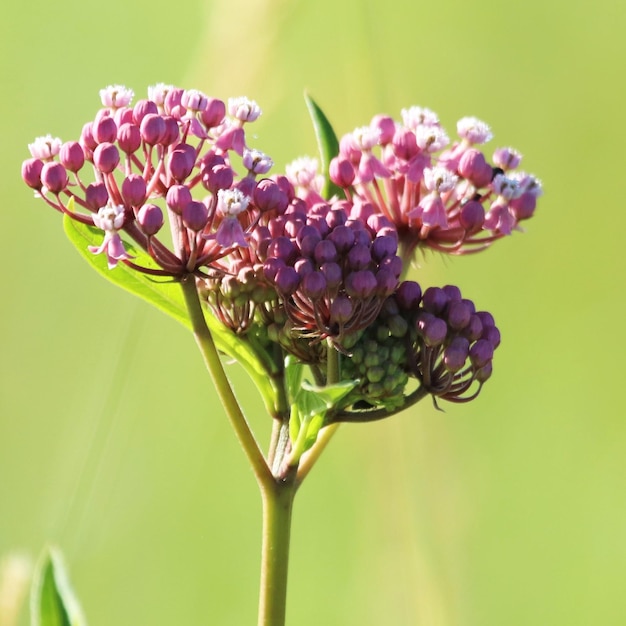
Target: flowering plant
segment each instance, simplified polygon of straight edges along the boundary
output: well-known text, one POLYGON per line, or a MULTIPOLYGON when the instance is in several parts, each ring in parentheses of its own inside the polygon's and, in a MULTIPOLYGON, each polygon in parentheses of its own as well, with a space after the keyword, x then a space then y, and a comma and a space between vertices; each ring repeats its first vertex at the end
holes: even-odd
MULTIPOLYGON (((198 92, 160 84, 149 89, 148 98, 132 104, 133 92, 116 85, 101 90, 102 109, 83 127, 79 141, 64 142, 49 135, 30 143, 31 158, 22 165, 22 178, 44 202, 63 215, 64 232, 90 265, 105 277, 163 310, 192 331, 223 405, 256 476, 263 498, 263 538, 259 626, 284 625, 291 511, 296 492, 340 423, 382 420, 431 395, 436 407, 441 401, 466 402, 475 398, 491 375, 493 356, 501 338, 491 313, 481 311, 454 286, 423 288, 405 277, 417 250, 427 248, 455 256, 483 250, 513 231, 533 214, 542 187, 536 177, 517 170, 522 156, 510 147, 496 150, 490 162, 480 147, 493 137, 487 124, 466 116, 457 123, 458 140, 451 143, 434 112, 417 106, 402 110, 400 122, 382 115, 338 140, 319 106, 306 97, 320 146, 321 172, 315 159, 299 158, 285 168, 285 174, 271 174, 272 158, 248 144, 245 128, 262 114, 257 102, 237 97, 226 103, 198 92), (260 393, 273 427, 268 453, 264 454, 231 388, 220 355, 235 359, 245 368, 260 393)), ((33 605, 43 625, 67 614, 82 618, 62 575, 57 553, 42 560, 33 605), (57 589, 52 603, 45 589, 57 589)))

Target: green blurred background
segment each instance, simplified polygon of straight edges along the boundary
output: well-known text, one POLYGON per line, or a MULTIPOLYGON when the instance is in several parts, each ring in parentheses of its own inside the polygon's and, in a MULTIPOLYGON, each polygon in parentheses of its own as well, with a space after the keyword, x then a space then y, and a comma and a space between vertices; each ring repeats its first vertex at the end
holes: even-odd
MULTIPOLYGON (((430 626, 623 625, 626 621, 626 431, 623 356, 626 320, 623 187, 626 5, 615 0, 504 3, 494 0, 425 2, 222 0, 208 2, 36 0, 6 5, 0 25, 2 226, 0 233, 3 282, 0 333, 0 556, 16 551, 35 557, 47 541, 60 544, 91 625, 172 624, 243 626, 256 623, 261 505, 254 479, 227 423, 190 336, 174 322, 97 277, 63 238, 60 220, 20 182, 19 168, 32 138, 47 133, 73 140, 99 107, 98 89, 110 83, 127 84, 142 98, 148 86, 162 80, 224 98, 246 94, 264 107, 253 144, 272 155, 279 166, 316 148, 301 93, 308 88, 341 134, 366 123, 377 111, 399 116, 399 109, 416 103, 436 110, 451 134, 459 117, 473 114, 492 124, 496 145, 513 145, 525 155, 524 167, 542 178, 546 193, 526 230, 474 257, 442 260, 434 256, 412 274, 425 285, 455 283, 482 308, 492 310, 503 334, 493 378, 477 401, 438 412, 427 401, 398 417, 372 425, 343 427, 300 492, 295 513, 288 612, 290 626, 430 626)), ((230 367, 247 409, 254 410, 256 399, 242 373, 230 367)), ((253 420, 264 437, 268 426, 262 414, 253 420)))

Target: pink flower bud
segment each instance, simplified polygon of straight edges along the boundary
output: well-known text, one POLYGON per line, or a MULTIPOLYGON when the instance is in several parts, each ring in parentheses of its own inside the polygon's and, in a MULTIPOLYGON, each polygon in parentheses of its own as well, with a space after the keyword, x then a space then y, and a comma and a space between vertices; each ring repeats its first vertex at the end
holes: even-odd
POLYGON ((78 172, 83 167, 85 160, 85 155, 82 147, 78 142, 70 141, 62 145, 59 154, 59 159, 66 169, 73 172, 78 172))
POLYGON ((43 163, 40 159, 31 158, 26 160, 23 162, 21 171, 24 182, 30 187, 36 190, 40 190, 42 185, 41 178, 41 174, 43 163))
POLYGON ((164 222, 163 214, 161 210, 157 205, 151 204, 145 204, 139 211, 137 215, 137 221, 143 232, 148 236, 153 236, 160 230, 164 222))
POLYGON ((123 180, 121 190, 123 199, 128 205, 136 207, 141 206, 145 200, 146 192, 147 190, 145 181, 142 176, 135 174, 131 174, 123 180))
POLYGON ((49 191, 55 194, 59 194, 67 186, 68 180, 66 169, 62 164, 55 162, 49 162, 44 164, 41 170, 41 182, 49 191))
POLYGON ((94 151, 93 158, 94 166, 102 172, 106 174, 112 173, 119 163, 120 159, 119 152, 116 146, 110 143, 103 143, 98 145, 94 151))

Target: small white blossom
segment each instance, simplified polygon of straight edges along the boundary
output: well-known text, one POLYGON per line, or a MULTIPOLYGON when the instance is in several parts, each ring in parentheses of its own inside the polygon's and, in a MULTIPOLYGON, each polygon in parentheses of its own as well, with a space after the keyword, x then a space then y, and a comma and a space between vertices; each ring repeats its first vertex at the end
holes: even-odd
POLYGON ((459 136, 473 144, 482 144, 490 141, 493 137, 490 127, 484 122, 474 117, 464 117, 457 122, 457 131, 459 136))
POLYGON ((229 98, 228 103, 228 111, 231 116, 243 122, 253 122, 261 115, 262 111, 256 101, 248 99, 247 97, 239 97, 235 98, 229 98))
POLYGON ((444 167, 437 166, 432 168, 426 168, 424 171, 424 184, 427 190, 431 192, 435 191, 440 193, 444 193, 453 190, 458 180, 457 176, 444 167))
POLYGON ((218 199, 217 210, 225 217, 234 217, 246 210, 251 199, 238 189, 232 189, 226 190, 220 189, 218 192, 218 199))
POLYGON ((511 176, 507 176, 503 174, 497 174, 492 183, 492 189, 497 195, 507 200, 515 199, 521 196, 523 192, 522 186, 520 184, 519 180, 511 176))
POLYGON ((285 171, 288 179, 294 186, 308 187, 312 186, 318 177, 318 163, 317 159, 308 156, 304 156, 296 159, 286 166, 285 171))
POLYGON ((352 134, 355 146, 361 150, 370 150, 375 146, 379 144, 381 132, 380 129, 369 126, 363 126, 354 130, 352 134))
POLYGON ((32 157, 44 160, 51 159, 58 154, 62 145, 62 142, 60 138, 54 138, 49 134, 44 136, 38 137, 31 144, 27 144, 32 157))
POLYGON ((114 206, 106 206, 99 209, 97 214, 92 214, 92 219, 95 225, 102 230, 112 232, 120 230, 124 223, 124 205, 116 205, 114 206))
POLYGON ((419 126, 435 126, 439 124, 439 119, 436 113, 427 108, 416 106, 411 106, 410 108, 401 110, 401 114, 404 126, 414 130, 419 126))
POLYGON ((159 83, 148 87, 148 98, 152 101, 159 107, 163 106, 168 93, 174 90, 176 88, 172 85, 170 85, 163 83, 159 83))
POLYGON ((244 149, 243 158, 243 163, 247 170, 256 174, 265 174, 272 168, 274 164, 272 159, 267 155, 261 151, 254 149, 250 150, 248 149, 244 149))
POLYGON ((100 95, 103 106, 113 108, 119 108, 129 105, 134 96, 134 92, 132 90, 121 85, 110 85, 105 88, 100 90, 100 95))
POLYGON ((449 144, 450 141, 448 136, 444 130, 438 126, 419 126, 414 130, 417 145, 425 152, 432 153, 439 151, 449 144))

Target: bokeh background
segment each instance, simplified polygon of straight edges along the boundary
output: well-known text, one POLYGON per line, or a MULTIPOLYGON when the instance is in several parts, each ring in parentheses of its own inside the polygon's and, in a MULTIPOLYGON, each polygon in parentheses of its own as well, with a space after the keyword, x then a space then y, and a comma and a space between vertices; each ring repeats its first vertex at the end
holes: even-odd
MULTIPOLYGON (((513 145, 525 155, 525 168, 542 178, 546 193, 526 230, 474 257, 442 260, 432 255, 412 275, 425 285, 455 283, 482 308, 492 310, 503 334, 493 378, 477 401, 437 412, 428 401, 389 421, 342 428, 303 487, 296 502, 287 623, 300 626, 431 626, 624 625, 626 616, 626 418, 624 395, 626 213, 623 208, 626 5, 615 0, 515 2, 443 0, 437 2, 302 0, 125 1, 34 0, 6 5, 0 24, 0 133, 2 305, 0 309, 0 557, 15 552, 35 558, 47 541, 62 547, 90 625, 173 624, 243 626, 256 621, 260 533, 260 501, 254 479, 227 423, 191 338, 181 326, 97 277, 63 238, 60 220, 21 183, 18 170, 32 138, 47 133, 73 140, 99 107, 98 89, 112 83, 127 84, 141 97, 148 86, 161 80, 222 97, 248 94, 263 106, 254 144, 273 156, 279 168, 298 155, 316 152, 302 93, 306 87, 323 107, 340 135, 364 124, 378 111, 398 116, 401 107, 417 104, 435 109, 452 135, 457 118, 473 114, 492 124, 496 145, 513 145)), ((254 412, 257 400, 243 374, 230 367, 248 411, 254 412)), ((264 438, 268 425, 261 414, 253 421, 264 438)))

